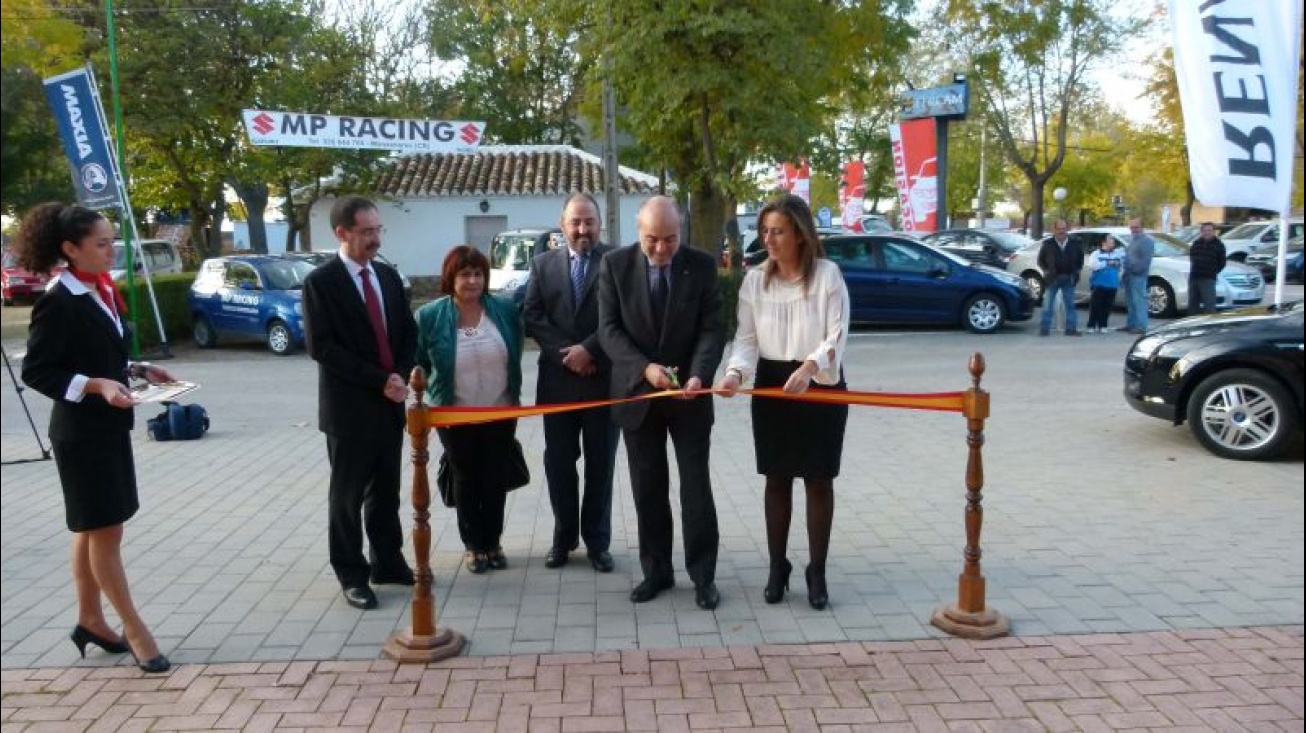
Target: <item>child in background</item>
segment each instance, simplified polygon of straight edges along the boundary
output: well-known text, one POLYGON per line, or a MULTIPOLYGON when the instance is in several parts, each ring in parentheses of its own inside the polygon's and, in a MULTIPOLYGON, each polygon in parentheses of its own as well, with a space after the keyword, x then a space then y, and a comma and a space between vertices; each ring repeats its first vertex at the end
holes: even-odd
POLYGON ((1087 325, 1087 333, 1104 333, 1108 331, 1107 325, 1111 309, 1120 283, 1125 255, 1124 251, 1117 248, 1115 238, 1108 233, 1099 248, 1090 255, 1088 263, 1091 272, 1090 283, 1091 294, 1089 319, 1087 325))

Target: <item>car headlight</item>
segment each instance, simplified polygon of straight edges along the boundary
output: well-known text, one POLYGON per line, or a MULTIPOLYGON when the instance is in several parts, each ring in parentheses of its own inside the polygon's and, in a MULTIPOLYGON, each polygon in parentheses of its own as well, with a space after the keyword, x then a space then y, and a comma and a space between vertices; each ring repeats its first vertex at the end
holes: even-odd
POLYGON ((1130 357, 1137 357, 1145 359, 1151 356, 1154 351, 1163 343, 1164 339, 1158 336, 1145 336, 1137 341, 1130 350, 1130 357))

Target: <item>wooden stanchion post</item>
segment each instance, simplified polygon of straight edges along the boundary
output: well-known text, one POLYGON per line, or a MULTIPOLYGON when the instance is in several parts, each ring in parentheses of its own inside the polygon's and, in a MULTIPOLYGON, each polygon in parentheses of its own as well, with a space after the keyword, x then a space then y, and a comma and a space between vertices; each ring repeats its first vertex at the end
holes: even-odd
POLYGON ((1007 618, 985 604, 985 580, 982 574, 980 538, 983 518, 982 501, 983 473, 982 452, 984 423, 989 414, 989 394, 979 386, 985 367, 983 355, 977 352, 969 359, 968 368, 972 378, 972 385, 965 396, 963 413, 967 420, 968 461, 966 470, 967 504, 965 512, 966 545, 963 553, 964 567, 959 579, 958 600, 954 603, 939 607, 932 616, 931 623, 947 633, 964 638, 985 639, 1000 637, 1010 633, 1010 624, 1007 618))
POLYGON ((415 367, 410 377, 412 396, 406 411, 407 429, 411 440, 413 465, 412 502, 414 509, 413 539, 416 564, 410 630, 392 635, 383 648, 384 656, 402 663, 428 663, 458 655, 467 641, 462 635, 450 629, 437 627, 433 589, 434 577, 430 565, 431 532, 429 522, 430 491, 427 467, 429 460, 429 422, 424 400, 427 378, 421 367, 415 367))

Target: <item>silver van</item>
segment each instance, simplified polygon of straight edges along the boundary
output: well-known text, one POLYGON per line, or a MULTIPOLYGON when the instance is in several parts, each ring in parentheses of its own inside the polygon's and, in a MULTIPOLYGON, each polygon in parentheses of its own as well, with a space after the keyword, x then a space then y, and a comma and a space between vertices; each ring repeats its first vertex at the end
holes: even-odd
MULTIPOLYGON (((152 277, 162 274, 183 272, 182 257, 174 244, 168 240, 156 239, 148 239, 134 242, 134 269, 139 276, 147 269, 152 277)), ((116 281, 126 280, 127 264, 126 248, 123 240, 115 240, 113 244, 115 251, 114 263, 110 271, 111 277, 116 281)))

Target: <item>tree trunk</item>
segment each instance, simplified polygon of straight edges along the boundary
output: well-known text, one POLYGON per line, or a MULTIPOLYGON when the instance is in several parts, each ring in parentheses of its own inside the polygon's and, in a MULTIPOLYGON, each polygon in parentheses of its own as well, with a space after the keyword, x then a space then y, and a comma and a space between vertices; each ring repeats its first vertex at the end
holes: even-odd
MULTIPOLYGON (((717 257, 724 237, 726 216, 730 198, 710 183, 695 188, 691 203, 690 245, 717 257)), ((733 209, 729 213, 733 215, 733 209)))
POLYGON ((250 248, 256 253, 265 254, 269 252, 265 222, 265 212, 269 197, 269 186, 265 183, 256 183, 248 184, 238 181, 233 178, 228 181, 245 207, 247 215, 247 220, 250 248))
POLYGON ((1028 225, 1030 230, 1026 235, 1035 240, 1041 240, 1043 233, 1043 224, 1044 214, 1043 201, 1045 182, 1039 179, 1029 179, 1030 187, 1031 206, 1028 225))
POLYGON ((1186 197, 1184 205, 1180 208, 1181 225, 1186 227, 1191 225, 1191 219, 1193 206, 1196 200, 1191 178, 1186 181, 1186 197))

